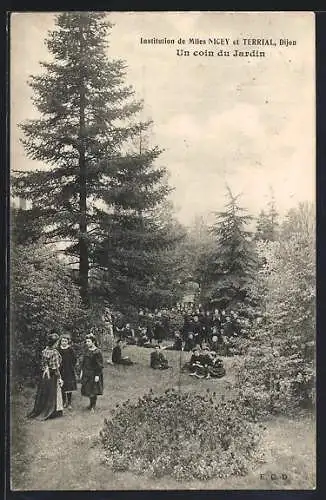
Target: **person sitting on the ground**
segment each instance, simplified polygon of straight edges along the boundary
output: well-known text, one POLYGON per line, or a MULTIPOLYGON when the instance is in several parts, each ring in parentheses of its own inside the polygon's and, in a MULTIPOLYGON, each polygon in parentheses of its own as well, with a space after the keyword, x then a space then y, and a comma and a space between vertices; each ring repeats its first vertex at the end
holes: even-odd
POLYGON ((182 369, 183 373, 184 371, 188 371, 191 373, 195 373, 196 371, 197 366, 200 364, 200 350, 198 346, 197 346, 193 348, 191 357, 189 361, 185 363, 182 369))
POLYGON ((122 351, 123 343, 121 339, 118 339, 114 348, 113 347, 112 356, 112 362, 115 364, 127 365, 131 365, 134 363, 128 358, 130 357, 123 357, 122 355, 122 351))
POLYGON ((204 366, 211 364, 212 360, 211 351, 210 349, 206 344, 202 349, 200 353, 200 363, 204 366))
POLYGON ((195 370, 193 374, 195 376, 198 378, 206 378, 209 372, 209 367, 213 365, 213 357, 208 347, 205 347, 199 354, 199 359, 195 366, 195 370))
POLYGON ((201 350, 204 351, 210 350, 209 345, 209 344, 204 341, 203 341, 201 345, 201 350))
POLYGON ((157 346, 150 356, 150 367, 154 369, 165 369, 169 368, 168 361, 160 350, 160 346, 157 346))
POLYGON ((182 351, 183 346, 182 338, 180 332, 177 331, 175 334, 174 346, 174 350, 182 351))
POLYGON ((192 350, 195 346, 196 345, 193 333, 189 332, 186 338, 185 343, 184 350, 187 351, 192 351, 192 350))
POLYGON ((121 333, 121 337, 127 344, 134 345, 137 343, 135 336, 135 332, 134 331, 131 327, 130 323, 126 323, 126 324, 124 328, 121 333))
POLYGON ((183 347, 183 343, 181 335, 179 331, 176 331, 174 337, 174 343, 164 348, 166 350, 172 350, 181 351, 183 347))
POLYGON ((223 361, 215 356, 214 357, 215 352, 213 355, 213 363, 212 365, 208 367, 208 371, 207 378, 221 378, 226 375, 226 371, 223 365, 223 361))
POLYGON ((137 344, 138 346, 143 347, 152 347, 151 343, 150 342, 146 333, 146 328, 142 328, 138 337, 137 344))

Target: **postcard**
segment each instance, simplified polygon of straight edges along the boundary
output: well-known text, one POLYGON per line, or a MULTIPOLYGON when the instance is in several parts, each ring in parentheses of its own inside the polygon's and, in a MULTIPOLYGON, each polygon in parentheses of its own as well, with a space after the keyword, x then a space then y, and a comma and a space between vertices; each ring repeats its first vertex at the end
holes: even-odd
POLYGON ((11 263, 10 358, 11 430, 10 445, 11 487, 13 491, 40 490, 313 490, 316 482, 315 363, 315 20, 312 12, 149 12, 12 12, 10 18, 10 89, 11 263))

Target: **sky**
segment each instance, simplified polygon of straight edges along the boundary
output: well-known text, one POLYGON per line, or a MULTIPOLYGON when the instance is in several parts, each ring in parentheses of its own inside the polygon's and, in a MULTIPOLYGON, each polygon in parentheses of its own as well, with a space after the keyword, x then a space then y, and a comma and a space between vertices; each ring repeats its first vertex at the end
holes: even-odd
MULTIPOLYGON (((169 173, 169 182, 174 188, 171 197, 180 223, 190 224, 196 216, 209 214, 222 208, 225 202, 226 183, 235 194, 241 194, 241 204, 254 215, 267 205, 273 191, 277 207, 281 215, 301 201, 315 201, 315 57, 314 16, 308 12, 243 12, 111 12, 108 19, 114 23, 110 36, 109 57, 126 60, 127 66, 126 83, 132 85, 138 98, 145 100, 141 119, 153 119, 148 141, 164 150, 157 163, 166 167, 169 173), (252 51, 256 46, 244 47, 243 39, 273 39, 276 45, 257 47, 266 57, 233 57, 234 49, 252 51), (162 38, 175 39, 175 44, 140 43, 142 39, 162 38), (229 39, 229 45, 208 45, 208 38, 229 39), (214 50, 214 56, 194 56, 193 51, 214 50), (189 44, 189 37, 205 40, 206 44, 189 44), (296 41, 295 45, 280 45, 279 39, 296 41), (189 50, 190 56, 178 56, 176 52, 181 49, 189 50), (230 57, 215 55, 221 49, 230 51, 230 57), (177 43, 179 37, 187 41, 183 46, 177 43), (231 45, 235 39, 239 39, 239 45, 231 45)), ((43 40, 54 26, 54 13, 14 13, 11 18, 11 168, 20 170, 42 168, 41 164, 27 158, 19 141, 21 136, 17 124, 29 118, 38 117, 31 100, 32 94, 27 82, 29 75, 41 73, 40 61, 49 57, 43 40)))

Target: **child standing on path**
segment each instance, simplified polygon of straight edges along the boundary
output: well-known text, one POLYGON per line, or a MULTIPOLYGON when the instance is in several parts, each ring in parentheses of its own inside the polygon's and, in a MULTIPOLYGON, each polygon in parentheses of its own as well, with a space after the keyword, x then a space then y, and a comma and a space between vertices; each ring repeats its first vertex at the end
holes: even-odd
POLYGON ((103 394, 103 358, 102 353, 96 345, 96 340, 93 334, 86 335, 86 350, 83 357, 81 369, 81 394, 84 396, 89 397, 90 403, 87 409, 93 412, 95 411, 97 396, 103 394))
POLYGON ((72 409, 72 392, 77 390, 77 385, 75 371, 76 363, 77 359, 74 351, 70 343, 70 338, 67 336, 62 336, 59 345, 58 350, 60 354, 62 359, 62 363, 60 369, 61 377, 63 381, 62 391, 63 407, 65 408, 72 409))

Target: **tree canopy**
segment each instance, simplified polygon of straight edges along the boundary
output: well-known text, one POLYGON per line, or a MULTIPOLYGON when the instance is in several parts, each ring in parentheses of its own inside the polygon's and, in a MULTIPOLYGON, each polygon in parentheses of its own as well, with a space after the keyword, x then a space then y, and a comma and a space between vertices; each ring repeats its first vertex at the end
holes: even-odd
POLYGON ((38 118, 28 120, 21 125, 24 136, 22 141, 28 158, 43 162, 46 168, 37 171, 16 173, 13 184, 16 194, 30 200, 37 213, 38 224, 42 224, 44 234, 47 240, 66 241, 65 253, 79 260, 79 282, 82 299, 88 304, 90 269, 98 267, 105 268, 109 289, 116 290, 118 279, 120 289, 126 291, 125 283, 130 283, 130 276, 150 275, 159 258, 153 256, 158 246, 162 250, 170 246, 172 240, 164 229, 155 222, 155 210, 166 198, 170 190, 166 180, 166 169, 154 165, 160 154, 159 147, 145 148, 141 139, 150 123, 138 120, 138 113, 142 108, 142 103, 134 99, 134 90, 125 84, 126 65, 123 61, 108 59, 109 34, 112 26, 104 13, 70 12, 56 15, 56 29, 49 33, 46 43, 52 61, 41 63, 42 73, 31 77, 29 84, 34 92, 33 102, 39 113, 38 118), (139 138, 140 148, 135 147, 135 141, 139 138))

